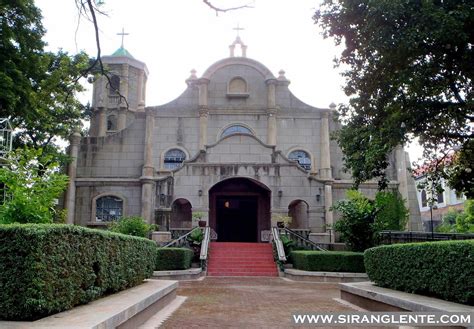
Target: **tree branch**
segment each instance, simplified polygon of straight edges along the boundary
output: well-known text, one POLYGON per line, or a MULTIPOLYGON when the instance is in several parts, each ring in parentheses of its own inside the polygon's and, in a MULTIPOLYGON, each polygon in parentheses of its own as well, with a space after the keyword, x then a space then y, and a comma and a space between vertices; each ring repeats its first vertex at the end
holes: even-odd
POLYGON ((210 1, 211 0, 203 0, 204 5, 205 4, 216 12, 216 16, 217 16, 219 12, 224 12, 242 9, 247 8, 255 8, 249 4, 244 5, 235 7, 225 8, 220 8, 213 5, 210 1))

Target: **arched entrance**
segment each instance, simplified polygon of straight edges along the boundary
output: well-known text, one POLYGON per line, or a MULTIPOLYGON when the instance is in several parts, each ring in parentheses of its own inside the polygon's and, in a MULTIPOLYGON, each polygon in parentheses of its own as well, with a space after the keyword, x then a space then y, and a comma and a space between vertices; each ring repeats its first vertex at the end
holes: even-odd
POLYGON ((261 230, 270 230, 270 201, 271 191, 264 185, 254 180, 246 178, 231 178, 220 182, 213 186, 209 192, 210 218, 210 226, 218 233, 218 241, 237 242, 261 242, 261 230))
POLYGON ((174 201, 171 208, 170 228, 187 228, 192 229, 192 206, 190 202, 185 199, 181 198, 174 201))

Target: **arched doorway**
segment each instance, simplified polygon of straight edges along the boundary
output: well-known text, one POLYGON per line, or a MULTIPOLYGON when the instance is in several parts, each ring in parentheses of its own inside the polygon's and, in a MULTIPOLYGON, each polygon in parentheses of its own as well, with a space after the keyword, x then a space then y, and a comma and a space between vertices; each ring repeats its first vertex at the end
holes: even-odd
POLYGON ((171 207, 170 229, 171 228, 177 229, 182 228, 187 228, 192 229, 192 206, 190 202, 185 199, 181 198, 174 201, 171 207))
POLYGON ((290 226, 291 229, 307 229, 309 226, 308 218, 308 214, 309 206, 305 201, 301 200, 295 200, 290 203, 288 210, 288 214, 292 219, 290 226))
POLYGON ((218 241, 237 242, 261 242, 261 231, 270 229, 270 201, 271 191, 261 183, 251 179, 245 178, 231 178, 220 182, 213 186, 209 191, 210 219, 210 226, 218 233, 218 241))

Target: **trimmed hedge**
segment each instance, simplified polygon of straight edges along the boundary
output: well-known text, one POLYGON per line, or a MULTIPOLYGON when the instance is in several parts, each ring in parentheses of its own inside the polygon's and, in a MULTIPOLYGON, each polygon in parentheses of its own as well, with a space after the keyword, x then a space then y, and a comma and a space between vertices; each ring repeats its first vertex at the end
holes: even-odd
POLYGON ((156 253, 156 257, 155 270, 159 271, 166 270, 182 270, 190 268, 191 264, 194 254, 192 250, 187 248, 158 248, 156 253))
POLYGON ((344 272, 361 273, 365 272, 363 253, 355 252, 318 251, 292 251, 290 254, 294 268, 307 271, 317 271, 340 272, 344 272))
POLYGON ((437 297, 450 301, 474 305, 474 240, 465 240, 463 241, 451 241, 399 244, 377 247, 366 250, 364 256, 367 273, 371 281, 380 286, 408 292, 437 297))
POLYGON ((70 225, 48 224, 12 224, 10 225, 0 225, 0 319, 9 320, 32 320, 69 309, 76 305, 89 302, 103 295, 113 293, 136 285, 152 275, 157 245, 152 240, 70 225))

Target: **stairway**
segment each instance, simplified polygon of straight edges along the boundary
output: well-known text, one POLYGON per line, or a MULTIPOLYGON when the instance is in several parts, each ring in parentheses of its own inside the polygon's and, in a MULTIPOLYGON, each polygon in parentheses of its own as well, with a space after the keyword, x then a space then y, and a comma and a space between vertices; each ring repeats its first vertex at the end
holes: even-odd
POLYGON ((208 276, 269 276, 273 277, 278 276, 277 266, 273 258, 272 244, 268 243, 251 243, 229 242, 211 242, 210 246, 208 262, 208 276))

